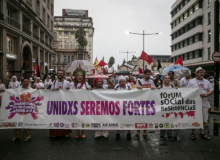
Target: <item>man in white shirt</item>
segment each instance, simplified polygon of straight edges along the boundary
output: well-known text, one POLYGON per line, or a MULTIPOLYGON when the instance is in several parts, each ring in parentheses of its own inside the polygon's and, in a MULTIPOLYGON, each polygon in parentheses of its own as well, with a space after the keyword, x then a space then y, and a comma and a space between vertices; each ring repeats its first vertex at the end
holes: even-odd
POLYGON ((188 84, 190 80, 190 74, 189 76, 183 77, 180 81, 180 87, 181 87, 184 88, 182 87, 187 87, 188 84))
MULTIPOLYGON (((208 101, 208 96, 210 96, 214 91, 212 86, 209 81, 203 78, 204 76, 205 70, 200 67, 199 66, 196 70, 196 78, 190 80, 187 86, 188 87, 200 87, 201 91, 200 97, 202 98, 202 102, 203 120, 203 127, 207 126, 208 125, 207 120, 208 122, 208 112, 210 105, 208 101)), ((210 140, 210 137, 205 134, 204 127, 201 132, 201 136, 203 139, 210 140)), ((195 130, 196 129, 193 129, 191 135, 190 139, 194 140, 196 139, 195 130)))
POLYGON ((17 77, 15 76, 13 76, 10 83, 9 84, 8 88, 14 89, 15 88, 20 88, 20 84, 17 80, 17 77))
POLYGON ((44 85, 41 80, 40 77, 37 77, 36 89, 44 89, 44 85))
MULTIPOLYGON (((147 69, 145 69, 144 72, 144 78, 140 79, 137 80, 136 84, 136 88, 140 89, 145 88, 151 88, 152 90, 156 88, 156 87, 153 80, 150 79, 151 74, 151 70, 147 69)), ((144 130, 142 136, 144 139, 148 139, 148 140, 151 138, 147 135, 146 130, 144 130)), ((138 130, 136 136, 135 134, 134 140, 139 140, 140 136, 140 130, 138 130)))

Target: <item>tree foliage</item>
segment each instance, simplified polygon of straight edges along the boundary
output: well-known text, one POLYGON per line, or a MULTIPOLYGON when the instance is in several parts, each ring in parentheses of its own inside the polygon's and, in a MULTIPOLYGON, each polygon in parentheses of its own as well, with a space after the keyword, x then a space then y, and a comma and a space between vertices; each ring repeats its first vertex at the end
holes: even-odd
POLYGON ((87 45, 88 43, 85 37, 86 36, 86 32, 84 28, 83 27, 79 28, 75 33, 75 36, 76 40, 79 45, 80 50, 81 49, 84 49, 87 45))

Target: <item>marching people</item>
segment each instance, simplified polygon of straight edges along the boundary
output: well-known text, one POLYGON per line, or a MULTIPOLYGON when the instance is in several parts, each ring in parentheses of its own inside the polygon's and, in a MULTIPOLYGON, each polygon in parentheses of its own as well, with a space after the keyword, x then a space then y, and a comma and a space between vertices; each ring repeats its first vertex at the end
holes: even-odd
MULTIPOLYGON (((64 71, 59 69, 57 72, 57 77, 59 78, 55 81, 53 83, 51 87, 52 90, 56 90, 59 91, 60 89, 64 89, 69 90, 71 87, 70 83, 64 79, 64 71)), ((49 131, 50 136, 55 137, 59 136, 57 137, 59 137, 63 136, 68 137, 71 132, 72 134, 72 131, 70 130, 54 129, 50 129, 50 133, 49 131)))
MULTIPOLYGON (((208 99, 208 95, 209 96, 214 93, 214 92, 213 88, 211 84, 208 80, 204 79, 204 75, 205 71, 203 68, 199 67, 198 67, 195 72, 196 76, 194 79, 190 80, 187 86, 188 87, 200 87, 201 91, 200 97, 202 98, 202 105, 203 121, 203 129, 201 131, 201 138, 206 140, 210 140, 210 138, 209 136, 205 134, 205 129, 204 131, 205 126, 208 126, 208 122, 207 124, 208 118, 208 113, 210 106, 208 99)), ((193 129, 190 138, 193 140, 197 139, 196 138, 195 129, 193 129)))
MULTIPOLYGON (((94 78, 93 84, 94 88, 92 89, 109 89, 114 88, 115 85, 114 84, 110 79, 107 79, 109 85, 104 85, 103 83, 103 79, 101 78, 96 78, 95 80, 94 78)), ((96 131, 95 132, 95 137, 96 139, 102 136, 105 138, 108 138, 109 132, 106 130, 98 130, 96 131)))
POLYGON ((170 84, 174 85, 176 87, 180 87, 180 83, 178 79, 175 79, 174 74, 174 72, 173 71, 169 71, 168 74, 168 75, 170 78, 170 84))
POLYGON ((131 88, 136 88, 136 81, 135 81, 133 76, 131 75, 129 75, 129 78, 127 82, 131 84, 130 85, 133 87, 131 88))
MULTIPOLYGON (((22 82, 22 88, 25 89, 30 89, 29 82, 30 84, 30 82, 28 78, 24 78, 22 82)), ((15 141, 20 139, 21 129, 16 129, 15 131, 16 133, 15 137, 12 138, 12 141, 15 141)), ((25 139, 25 141, 29 141, 31 138, 31 130, 29 129, 27 129, 27 135, 25 139)), ((30 100, 29 97, 28 98, 25 94, 23 97, 23 102, 28 102, 30 100)))
POLYGON ((44 82, 45 89, 50 89, 52 85, 52 80, 51 82, 50 76, 47 76, 47 77, 44 82))
MULTIPOLYGON (((163 81, 163 85, 161 85, 161 88, 171 89, 176 87, 172 84, 170 84, 170 77, 167 75, 165 75, 163 81)), ((160 130, 160 138, 161 140, 165 140, 165 135, 167 131, 168 140, 169 139, 170 141, 174 140, 174 139, 172 134, 173 130, 160 130)), ((176 89, 178 88, 177 86, 176 89)))
POLYGON ((35 85, 36 87, 36 89, 44 89, 44 85, 41 80, 40 77, 37 77, 37 81, 35 85))
MULTIPOLYGON (((5 86, 2 82, 0 78, 0 93, 3 92, 5 92, 5 86)), ((1 94, 0 97, 0 107, 1 109, 2 96, 1 94)))
MULTIPOLYGON (((81 68, 78 68, 75 72, 75 76, 76 76, 74 84, 72 88, 73 89, 85 89, 89 90, 91 89, 89 85, 85 80, 85 71, 81 70, 81 68)), ((87 138, 86 137, 85 134, 85 130, 81 130, 81 138, 83 139, 87 138)), ((76 134, 75 138, 78 139, 80 138, 80 130, 77 130, 77 134, 76 134)))
POLYGON ((69 77, 67 77, 66 80, 70 82, 71 86, 71 88, 72 88, 74 84, 71 78, 69 77))
POLYGON ((15 76, 13 76, 8 86, 8 88, 14 89, 15 88, 20 88, 20 84, 17 80, 17 77, 15 76))
POLYGON ((183 77, 180 81, 180 87, 183 87, 181 88, 186 87, 187 87, 188 84, 190 80, 190 75, 183 77))
MULTIPOLYGON (((144 72, 144 78, 142 79, 138 79, 136 83, 136 88, 140 89, 144 88, 148 88, 152 89, 152 90, 156 88, 156 86, 154 84, 153 80, 150 79, 151 74, 151 70, 147 69, 145 69, 144 72)), ((142 136, 145 139, 149 140, 151 138, 147 135, 146 130, 144 130, 142 136)), ((136 135, 135 135, 134 139, 137 140, 140 138, 140 130, 138 130, 136 135)))
MULTIPOLYGON (((114 89, 117 90, 131 90, 132 89, 131 86, 126 83, 126 78, 125 77, 121 75, 120 77, 119 75, 118 81, 120 83, 116 85, 114 89)), ((120 138, 120 130, 118 130, 116 134, 116 139, 119 140, 120 138)), ((131 134, 129 129, 127 135, 128 136, 126 136, 129 141, 131 138, 131 134)))

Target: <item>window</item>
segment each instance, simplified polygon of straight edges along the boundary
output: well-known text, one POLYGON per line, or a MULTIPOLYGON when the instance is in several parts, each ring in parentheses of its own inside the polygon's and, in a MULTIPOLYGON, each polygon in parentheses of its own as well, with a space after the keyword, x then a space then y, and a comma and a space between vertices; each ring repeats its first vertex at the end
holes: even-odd
POLYGON ((66 62, 66 56, 64 56, 64 62, 66 62))
POLYGON ((187 11, 184 15, 184 19, 186 19, 188 17, 188 13, 187 11))
POLYGON ((53 17, 54 12, 53 14, 53 4, 51 4, 51 14, 53 17))
POLYGON ((189 11, 189 16, 193 14, 193 9, 192 7, 189 11))
POLYGON ((8 11, 8 18, 9 18, 13 20, 14 20, 15 16, 14 17, 14 12, 9 10, 8 11))
POLYGON ((197 49, 194 53, 194 58, 198 58, 199 56, 199 51, 197 49))
POLYGON ((68 56, 68 62, 70 62, 70 56, 68 56))
POLYGON ((74 61, 74 56, 72 56, 71 59, 71 61, 74 61))
POLYGON ((194 23, 193 22, 189 24, 189 30, 193 28, 194 28, 194 23))
POLYGON ((50 0, 47 0, 47 8, 50 9, 50 0))
POLYGON ((78 54, 78 60, 83 60, 83 54, 78 54))
POLYGON ((50 18, 48 14, 47 19, 47 26, 50 27, 50 18))
POLYGON ((12 53, 14 53, 14 38, 7 36, 7 52, 12 53))
POLYGON ((53 21, 51 19, 51 31, 53 31, 53 21))
POLYGON ((194 43, 198 42, 199 40, 199 35, 196 35, 194 38, 194 43))
POLYGON ((195 26, 198 26, 199 25, 200 19, 199 18, 195 20, 195 26))
POLYGON ((194 7, 194 12, 198 10, 199 8, 199 4, 196 4, 194 7))
POLYGON ((60 58, 62 57, 58 56, 58 63, 60 63, 60 58))
POLYGON ((39 16, 40 14, 40 0, 37 0, 36 3, 36 12, 39 16))
POLYGON ((189 60, 192 59, 193 59, 193 53, 191 51, 189 54, 189 60))
POLYGON ((211 30, 209 30, 208 33, 208 42, 211 42, 211 30))
POLYGON ((184 46, 185 48, 188 44, 188 40, 185 40, 184 42, 184 46))
POLYGON ((209 46, 208 51, 208 60, 210 60, 211 53, 210 48, 209 46))
POLYGON ((209 12, 208 15, 208 25, 212 24, 211 23, 211 12, 209 12))
POLYGON ((42 18, 45 23, 45 17, 46 15, 44 7, 43 6, 42 13, 42 18))
POLYGON ((180 49, 179 48, 179 44, 176 44, 176 50, 180 49))
POLYGON ((193 37, 192 37, 190 38, 189 39, 189 45, 193 44, 193 37))
POLYGON ((181 16, 180 19, 180 23, 184 20, 184 16, 181 16))
POLYGON ((187 52, 184 56, 184 60, 188 60, 188 54, 187 52))
POLYGON ((211 7, 211 0, 208 0, 208 7, 211 7))
POLYGON ((176 21, 176 25, 180 24, 179 23, 179 17, 176 21))

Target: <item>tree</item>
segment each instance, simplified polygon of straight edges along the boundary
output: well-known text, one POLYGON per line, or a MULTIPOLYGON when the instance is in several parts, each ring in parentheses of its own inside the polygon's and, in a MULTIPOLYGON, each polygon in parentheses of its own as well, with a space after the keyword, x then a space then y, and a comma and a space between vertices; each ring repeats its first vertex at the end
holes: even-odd
POLYGON ((75 33, 76 40, 79 45, 79 49, 83 49, 82 50, 86 47, 88 43, 85 37, 86 35, 86 33, 83 27, 80 27, 75 33))
POLYGON ((115 58, 114 57, 110 57, 108 64, 109 69, 111 67, 112 67, 115 62, 115 58))

